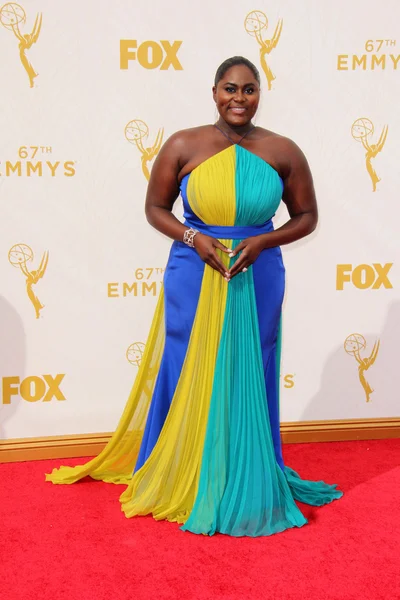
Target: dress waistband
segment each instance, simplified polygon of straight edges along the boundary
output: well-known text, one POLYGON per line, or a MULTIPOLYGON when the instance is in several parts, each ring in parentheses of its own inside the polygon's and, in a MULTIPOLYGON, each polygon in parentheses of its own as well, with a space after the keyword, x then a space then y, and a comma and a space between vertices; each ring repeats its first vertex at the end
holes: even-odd
POLYGON ((188 226, 196 229, 200 232, 215 238, 226 239, 241 239, 266 233, 273 231, 273 225, 271 219, 261 225, 247 226, 226 226, 208 225, 201 221, 200 220, 191 218, 184 221, 184 224, 188 226))

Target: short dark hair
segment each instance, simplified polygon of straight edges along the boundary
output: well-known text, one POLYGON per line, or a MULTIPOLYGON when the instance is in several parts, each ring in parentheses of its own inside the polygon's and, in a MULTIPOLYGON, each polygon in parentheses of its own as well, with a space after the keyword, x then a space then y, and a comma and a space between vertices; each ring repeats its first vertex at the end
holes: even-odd
POLYGON ((252 62, 246 58, 242 56, 235 56, 225 60, 218 68, 215 75, 214 85, 216 86, 219 82, 224 76, 227 71, 234 66, 243 65, 249 68, 252 72, 259 85, 260 85, 260 75, 258 70, 252 62))

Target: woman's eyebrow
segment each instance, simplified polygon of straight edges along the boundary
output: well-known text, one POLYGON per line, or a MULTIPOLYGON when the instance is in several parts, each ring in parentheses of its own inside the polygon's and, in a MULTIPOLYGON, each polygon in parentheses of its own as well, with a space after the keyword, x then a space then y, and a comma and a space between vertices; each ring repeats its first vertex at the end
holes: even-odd
MULTIPOLYGON (((248 82, 250 83, 245 83, 243 86, 243 87, 248 86, 252 86, 250 85, 254 86, 255 85, 254 82, 248 82)), ((227 82, 223 85, 226 85, 237 86, 238 84, 230 82, 227 82)))

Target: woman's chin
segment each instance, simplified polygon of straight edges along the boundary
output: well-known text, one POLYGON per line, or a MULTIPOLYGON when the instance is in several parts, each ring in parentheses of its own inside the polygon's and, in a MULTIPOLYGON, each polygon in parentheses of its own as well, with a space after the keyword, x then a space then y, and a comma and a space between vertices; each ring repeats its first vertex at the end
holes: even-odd
POLYGON ((251 119, 248 114, 238 115, 240 114, 227 114, 224 119, 227 124, 233 127, 241 127, 247 125, 251 120, 251 119))

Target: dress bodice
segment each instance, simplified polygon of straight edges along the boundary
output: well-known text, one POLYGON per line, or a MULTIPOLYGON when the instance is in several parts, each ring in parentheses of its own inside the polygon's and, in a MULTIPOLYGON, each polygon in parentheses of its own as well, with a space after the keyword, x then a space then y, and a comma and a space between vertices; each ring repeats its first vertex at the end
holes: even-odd
POLYGON ((237 145, 232 145, 202 162, 190 173, 183 178, 180 186, 184 209, 184 216, 188 221, 194 216, 207 225, 230 226, 251 226, 260 225, 270 220, 275 213, 281 201, 283 189, 283 182, 276 170, 270 165, 258 156, 242 147, 237 145))

